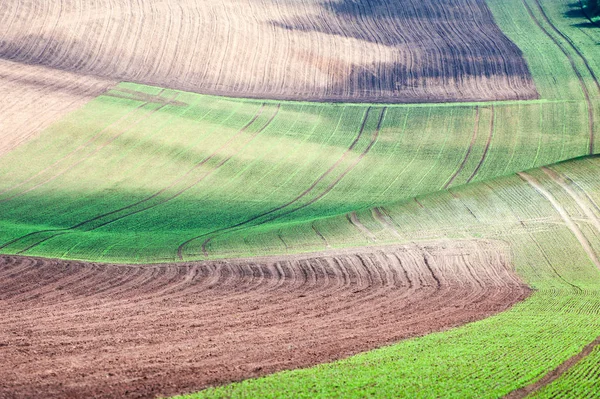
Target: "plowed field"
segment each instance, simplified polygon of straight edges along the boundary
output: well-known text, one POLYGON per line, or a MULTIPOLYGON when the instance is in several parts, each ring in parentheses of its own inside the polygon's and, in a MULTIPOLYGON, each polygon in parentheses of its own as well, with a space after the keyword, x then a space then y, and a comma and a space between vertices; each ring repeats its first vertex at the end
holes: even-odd
POLYGON ((528 295, 529 290, 514 274, 503 248, 491 242, 426 242, 418 246, 370 248, 345 252, 207 263, 142 266, 105 265, 15 257, 0 257, 0 311, 2 315, 0 334, 0 397, 148 397, 197 389, 205 386, 333 360, 404 338, 444 329, 501 312, 528 295))
POLYGON ((0 157, 22 144, 34 138, 54 123, 99 95, 116 83, 107 79, 78 75, 71 73, 38 66, 34 66, 11 62, 0 59, 0 89, 2 93, 0 100, 0 157))
POLYGON ((24 2, 20 0, 5 0, 0 18, 0 58, 89 74, 205 93, 284 99, 405 102, 520 99, 536 98, 537 94, 521 52, 498 28, 485 2, 481 0, 445 0, 443 8, 434 0, 353 1, 349 0, 258 1, 254 0, 173 1, 65 0, 46 2, 24 2))

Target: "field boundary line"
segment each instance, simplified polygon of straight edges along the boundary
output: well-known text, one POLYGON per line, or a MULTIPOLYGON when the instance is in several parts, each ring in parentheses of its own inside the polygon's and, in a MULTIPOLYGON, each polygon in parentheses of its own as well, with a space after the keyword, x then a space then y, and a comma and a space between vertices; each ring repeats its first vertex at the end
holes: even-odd
MULTIPOLYGON (((5 202, 24 195, 48 183, 53 181, 89 159, 108 146, 124 134, 133 129, 152 115, 170 104, 166 103, 142 116, 124 129, 111 137, 99 147, 94 149, 93 151, 69 166, 67 168, 26 190, 0 200, 0 203, 5 202)), ((173 97, 173 101, 178 96, 177 92, 173 97)))
MULTIPOLYGON (((178 178, 168 186, 143 199, 136 202, 112 211, 90 218, 68 228, 44 230, 30 233, 12 240, 0 246, 0 250, 18 241, 31 236, 47 232, 62 232, 53 236, 46 238, 23 250, 17 253, 20 254, 56 236, 72 232, 76 229, 99 219, 131 208, 144 203, 157 197, 180 182, 196 169, 204 164, 215 156, 218 152, 227 147, 229 143, 249 128, 263 113, 266 105, 264 103, 257 111, 251 120, 245 125, 232 137, 224 144, 207 157, 195 165, 182 176, 178 178)), ((151 206, 138 210, 108 221, 85 231, 91 231, 124 218, 162 204, 175 198, 183 193, 197 184, 229 160, 232 156, 224 160, 212 170, 204 174, 200 180, 195 182, 190 186, 186 187, 178 192, 173 196, 151 206)), ((252 139, 266 128, 272 121, 278 113, 279 107, 267 123, 267 124, 257 131, 251 138, 252 139)))
MULTIPOLYGON (((144 102, 128 112, 115 121, 109 125, 103 128, 85 143, 79 146, 39 172, 32 176, 31 176, 18 184, 0 191, 0 195, 4 194, 15 189, 32 180, 53 168, 63 161, 69 158, 79 151, 86 148, 95 141, 108 129, 113 126, 123 121, 127 117, 133 114, 144 107, 150 103, 148 102, 144 102)), ((1 199, 0 202, 3 202, 11 198, 10 196, 8 199, 1 199)), ((17 193, 12 196, 18 195, 17 193)))
POLYGON ((503 399, 521 399, 526 397, 532 393, 539 391, 559 378, 567 372, 579 362, 590 354, 600 343, 600 336, 584 347, 581 352, 571 357, 554 369, 545 375, 538 381, 513 391, 503 397, 503 399))
MULTIPOLYGON (((92 231, 127 217, 134 215, 163 204, 176 198, 202 181, 230 160, 235 154, 226 158, 217 165, 191 184, 185 187, 170 197, 163 199, 156 203, 120 216, 102 223, 86 231, 92 231)), ((195 169, 197 168, 195 167, 185 175, 157 194, 157 192, 151 196, 136 203, 128 206, 123 209, 110 212, 109 214, 113 214, 125 209, 127 209, 156 197, 175 185, 195 169)), ((244 144, 244 146, 269 126, 279 112, 279 106, 267 122, 267 123, 251 136, 244 144)), ((32 245, 21 251, 17 252, 17 254, 22 254, 40 244, 43 242, 55 237, 54 235, 32 245)), ((262 108, 261 111, 248 125, 249 126, 256 121, 262 112, 262 108)), ((75 232, 71 229, 66 229, 66 231, 57 235, 75 232)), ((227 147, 228 142, 217 150, 218 151, 227 147)), ((208 159, 213 157, 216 153, 215 151, 209 158, 202 162, 203 165, 208 159)), ((91 220, 80 223, 77 227, 90 222, 91 220)), ((102 215, 93 219, 96 220, 107 215, 102 215)), ((236 137, 241 133, 237 133, 235 137, 236 137)))

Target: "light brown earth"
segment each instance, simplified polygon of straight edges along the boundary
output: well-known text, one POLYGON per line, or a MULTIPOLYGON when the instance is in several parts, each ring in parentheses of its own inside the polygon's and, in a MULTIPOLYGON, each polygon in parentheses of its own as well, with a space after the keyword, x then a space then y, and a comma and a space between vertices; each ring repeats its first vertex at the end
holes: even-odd
POLYGON ((0 90, 2 94, 0 98, 0 156, 33 138, 54 122, 104 92, 116 83, 108 79, 89 76, 84 76, 41 66, 25 65, 0 59, 0 90))
POLYGON ((66 0, 44 1, 3 0, 0 15, 0 58, 64 70, 205 93, 285 99, 349 101, 420 102, 439 101, 525 99, 537 98, 537 94, 521 52, 497 27, 484 0, 446 0, 442 8, 437 0, 142 0, 66 0))
POLYGON ((410 337, 445 329, 492 315, 527 297, 530 291, 512 271, 506 248, 495 242, 480 241, 442 242, 367 248, 287 257, 156 265, 108 265, 8 256, 0 257, 0 398, 151 397, 197 390, 204 387, 334 360, 410 337))

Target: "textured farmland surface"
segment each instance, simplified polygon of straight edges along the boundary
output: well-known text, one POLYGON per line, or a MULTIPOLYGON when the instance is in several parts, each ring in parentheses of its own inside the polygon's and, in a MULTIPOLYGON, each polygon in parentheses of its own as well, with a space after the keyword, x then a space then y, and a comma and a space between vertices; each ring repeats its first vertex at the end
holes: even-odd
POLYGON ((600 385, 600 344, 600 338, 592 344, 593 348, 590 353, 580 360, 571 368, 552 383, 542 388, 528 397, 533 398, 594 398, 598 397, 598 388, 600 385))
POLYGON ((31 66, 0 60, 0 89, 2 93, 0 100, 0 156, 35 137, 56 121, 99 95, 116 83, 105 79, 81 76, 70 73, 37 66, 31 66))
POLYGON ((66 0, 47 2, 25 2, 18 0, 5 0, 0 15, 0 58, 50 67, 206 93, 287 99, 318 100, 371 100, 397 102, 521 99, 536 98, 537 94, 520 50, 498 29, 485 2, 481 0, 450 0, 441 7, 434 0, 353 1, 347 0, 262 1, 258 0, 176 1, 66 0))
MULTIPOLYGON (((317 221, 308 225, 296 225, 257 234, 249 232, 245 235, 260 243, 281 237, 293 249, 295 241, 298 248, 323 245, 321 238, 309 235, 315 228, 332 247, 342 244, 353 245, 375 239, 379 242, 404 240, 417 243, 435 238, 460 239, 479 237, 504 241, 509 245, 517 272, 535 291, 530 298, 499 315, 446 332, 433 334, 315 368, 286 372, 202 392, 194 397, 259 397, 267 393, 272 397, 284 397, 292 394, 296 397, 390 397, 401 391, 403 397, 460 397, 497 398, 540 381, 574 356, 586 351, 586 345, 597 339, 600 326, 600 184, 597 178, 600 168, 600 158, 586 158, 435 193, 394 205, 356 212, 355 216, 370 233, 357 229, 350 218, 341 216, 317 221)), ((594 357, 587 361, 583 360, 552 385, 554 391, 538 391, 550 398, 562 391, 592 395, 591 383, 596 382, 594 357)), ((222 250, 235 239, 231 236, 222 250)))
POLYGON ((2 328, 0 332, 0 397, 112 397, 154 397, 158 394, 176 393, 292 368, 330 361, 402 339, 476 320, 504 310, 528 295, 529 291, 514 274, 504 245, 491 242, 468 241, 464 242, 436 242, 400 247, 365 248, 357 252, 327 253, 303 256, 191 264, 143 266, 104 265, 14 257, 0 258, 0 304, 2 328))
MULTIPOLYGON (((590 138, 585 101, 513 103, 490 103, 443 106, 393 106, 332 105, 282 102, 241 101, 124 83, 52 126, 43 136, 0 159, 0 250, 5 253, 23 253, 55 257, 124 262, 151 262, 272 253, 300 249, 287 248, 286 238, 257 243, 253 237, 232 252, 212 249, 213 240, 271 226, 321 218, 367 208, 587 154, 590 138), (24 168, 21 159, 30 160, 24 168)), ((365 223, 361 214, 352 217, 355 237, 365 223)))

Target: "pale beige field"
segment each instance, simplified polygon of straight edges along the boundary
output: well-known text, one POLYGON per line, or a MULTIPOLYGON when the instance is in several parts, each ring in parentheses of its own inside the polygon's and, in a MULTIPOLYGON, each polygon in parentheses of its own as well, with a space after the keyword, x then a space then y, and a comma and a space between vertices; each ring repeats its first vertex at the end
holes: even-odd
POLYGON ((485 2, 478 0, 450 0, 442 8, 432 0, 355 1, 289 0, 278 1, 256 0, 136 0, 67 0, 43 1, 3 0, 0 16, 0 58, 89 74, 199 92, 251 97, 314 100, 413 102, 434 101, 524 99, 536 98, 537 94, 520 51, 496 26, 485 2))
POLYGON ((0 98, 0 156, 34 137, 55 121, 97 96, 113 85, 113 81, 107 79, 81 75, 40 66, 34 66, 0 60, 0 89, 3 94, 0 98))

